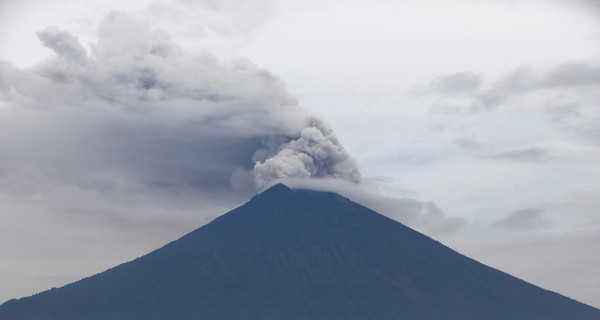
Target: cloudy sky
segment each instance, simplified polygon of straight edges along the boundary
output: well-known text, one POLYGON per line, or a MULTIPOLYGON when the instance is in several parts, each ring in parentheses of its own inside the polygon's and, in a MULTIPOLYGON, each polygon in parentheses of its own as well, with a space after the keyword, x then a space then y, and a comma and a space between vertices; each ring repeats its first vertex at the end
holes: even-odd
POLYGON ((535 284, 600 308, 600 165, 600 6, 593 1, 444 0, 406 1, 306 1, 264 0, 245 3, 230 0, 112 1, 0 1, 0 267, 0 300, 24 296, 80 279, 146 253, 210 221, 279 179, 295 186, 334 190, 427 234, 462 253, 535 284))

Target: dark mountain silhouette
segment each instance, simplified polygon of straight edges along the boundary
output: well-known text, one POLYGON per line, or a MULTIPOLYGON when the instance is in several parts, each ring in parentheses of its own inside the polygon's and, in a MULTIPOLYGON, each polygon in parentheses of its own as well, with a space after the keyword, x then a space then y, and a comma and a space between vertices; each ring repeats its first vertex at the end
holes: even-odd
POLYGON ((334 193, 290 189, 282 185, 276 185, 235 210, 145 256, 80 281, 26 298, 9 301, 0 306, 0 320, 99 320, 274 319, 290 320, 299 319, 347 320, 358 319, 529 319, 600 319, 600 310, 530 284, 470 259, 403 225, 334 193))

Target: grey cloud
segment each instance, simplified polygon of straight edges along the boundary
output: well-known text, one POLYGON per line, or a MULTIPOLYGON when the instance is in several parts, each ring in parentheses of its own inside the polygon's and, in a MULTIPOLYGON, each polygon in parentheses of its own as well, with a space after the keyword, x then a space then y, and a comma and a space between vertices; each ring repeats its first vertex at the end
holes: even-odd
POLYGON ((578 2, 582 3, 590 8, 595 11, 596 14, 600 14, 600 4, 598 1, 594 0, 579 0, 578 2))
POLYGON ((546 112, 549 118, 557 128, 563 131, 580 142, 583 142, 596 145, 600 145, 600 115, 597 106, 600 102, 600 92, 596 93, 590 93, 566 99, 558 97, 549 102, 546 108, 546 112))
POLYGON ((538 86, 542 88, 565 87, 590 86, 600 85, 600 67, 594 65, 590 65, 582 63, 568 63, 560 66, 551 71, 545 78, 541 80, 538 86))
POLYGON ((61 31, 55 27, 48 27, 48 28, 37 33, 40 40, 42 41, 43 45, 53 50, 57 55, 66 59, 66 60, 78 63, 84 63, 87 58, 87 53, 83 46, 79 42, 78 38, 66 31, 61 31))
POLYGON ((571 129, 584 138, 588 141, 597 145, 600 145, 600 118, 598 119, 592 119, 585 122, 578 127, 571 129))
POLYGON ((453 143, 458 146, 465 149, 475 151, 481 151, 483 147, 482 144, 472 139, 463 137, 453 140, 453 143))
POLYGON ((524 208, 516 211, 504 218, 495 222, 490 226, 497 228, 514 231, 523 231, 541 229, 550 227, 552 225, 551 221, 543 217, 544 209, 538 208, 524 208))
POLYGON ((491 146, 486 145, 470 138, 462 137, 452 141, 456 146, 474 153, 480 158, 492 160, 504 160, 521 163, 546 163, 554 159, 551 151, 547 149, 534 146, 518 149, 499 152, 490 152, 491 146))
POLYGON ((569 119, 582 117, 580 110, 582 105, 575 102, 568 102, 566 103, 558 101, 551 106, 546 109, 546 111, 550 117, 552 121, 559 124, 564 122, 569 119))
POLYGON ((452 74, 439 77, 433 80, 426 89, 430 94, 444 96, 450 99, 462 98, 461 103, 452 103, 444 100, 436 102, 440 104, 459 105, 467 106, 465 112, 474 112, 494 109, 509 100, 524 94, 546 89, 567 89, 592 87, 600 84, 600 67, 591 63, 577 62, 570 62, 558 66, 545 72, 538 72, 531 68, 522 67, 515 70, 499 80, 486 87, 483 86, 483 76, 467 72, 452 74), (463 100, 467 99, 468 103, 463 100))
POLYGON ((430 131, 435 132, 443 132, 447 129, 448 125, 447 123, 436 123, 430 127, 430 131))
POLYGON ((572 62, 560 65, 552 69, 546 73, 537 73, 529 68, 521 68, 514 71, 504 78, 494 84, 487 90, 479 92, 476 98, 478 104, 485 109, 492 109, 510 98, 527 92, 531 92, 539 90, 561 88, 573 88, 594 86, 600 84, 600 67, 590 64, 572 62))
POLYGON ((483 80, 481 75, 477 74, 473 74, 468 72, 462 72, 440 77, 433 80, 431 84, 432 89, 437 92, 453 95, 470 94, 477 92, 483 84, 483 80))
POLYGON ((474 101, 472 106, 471 111, 476 111, 479 109, 489 110, 494 108, 513 96, 527 91, 532 90, 536 87, 536 82, 528 68, 520 68, 512 72, 502 79, 493 84, 490 88, 476 93, 474 101))
POLYGON ((537 147, 530 147, 521 149, 507 151, 493 154, 487 157, 491 159, 504 160, 508 160, 516 162, 531 163, 545 163, 551 160, 553 157, 550 152, 546 149, 537 147))

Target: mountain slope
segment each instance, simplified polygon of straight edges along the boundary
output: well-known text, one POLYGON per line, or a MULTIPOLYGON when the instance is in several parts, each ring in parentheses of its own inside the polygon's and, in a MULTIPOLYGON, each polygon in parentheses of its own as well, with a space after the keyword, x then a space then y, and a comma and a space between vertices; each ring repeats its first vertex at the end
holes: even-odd
POLYGON ((0 320, 207 319, 435 319, 600 319, 600 310, 540 288, 474 261, 411 229, 334 193, 290 189, 282 185, 277 185, 210 223, 147 255, 89 278, 26 298, 10 301, 0 306, 0 320))

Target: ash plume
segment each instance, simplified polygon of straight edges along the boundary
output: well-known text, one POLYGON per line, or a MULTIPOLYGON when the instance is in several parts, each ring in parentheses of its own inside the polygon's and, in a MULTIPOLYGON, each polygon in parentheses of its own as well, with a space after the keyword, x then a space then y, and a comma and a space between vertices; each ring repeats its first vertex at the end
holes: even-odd
POLYGON ((302 108, 277 77, 244 59, 222 61, 207 53, 190 53, 172 41, 166 32, 158 30, 123 13, 109 13, 99 27, 98 40, 88 52, 71 33, 51 27, 37 33, 43 45, 54 51, 55 56, 29 69, 19 69, 7 63, 0 64, 0 147, 0 172, 5 182, 0 187, 0 192, 22 192, 34 194, 57 185, 70 185, 80 189, 103 193, 167 192, 172 194, 191 193, 210 194, 232 189, 254 192, 276 179, 324 177, 360 182, 360 175, 356 163, 344 149, 329 126, 302 108))

